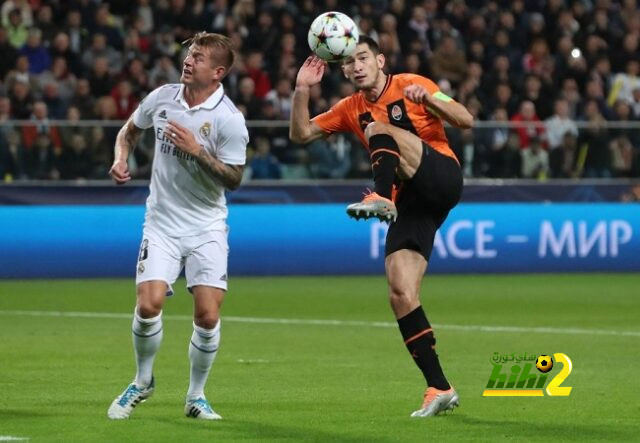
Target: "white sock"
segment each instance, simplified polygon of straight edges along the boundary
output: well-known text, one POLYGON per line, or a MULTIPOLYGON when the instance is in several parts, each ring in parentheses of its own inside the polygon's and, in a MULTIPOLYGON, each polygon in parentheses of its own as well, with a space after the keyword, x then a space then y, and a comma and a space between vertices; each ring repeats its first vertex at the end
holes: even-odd
POLYGON ((220 319, 213 329, 206 329, 193 324, 194 329, 189 346, 189 357, 191 365, 190 374, 190 382, 187 395, 187 399, 193 399, 204 396, 204 389, 209 372, 217 354, 220 340, 220 319))
POLYGON ((136 385, 142 387, 146 387, 151 383, 153 371, 153 365, 156 354, 160 346, 163 337, 162 312, 156 317, 145 319, 139 316, 136 309, 134 312, 134 317, 132 329, 133 344, 136 358, 137 370, 135 381, 136 385))

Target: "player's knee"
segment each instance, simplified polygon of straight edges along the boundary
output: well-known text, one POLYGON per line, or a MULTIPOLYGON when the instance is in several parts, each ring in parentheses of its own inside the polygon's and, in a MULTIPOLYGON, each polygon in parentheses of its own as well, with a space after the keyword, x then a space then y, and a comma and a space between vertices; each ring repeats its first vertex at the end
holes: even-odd
POLYGON ((194 315, 194 323, 198 326, 205 329, 213 329, 216 325, 219 319, 219 315, 216 313, 203 313, 205 314, 194 315))
POLYGON ((142 318, 152 318, 158 316, 162 311, 162 305, 155 304, 150 301, 145 301, 139 300, 137 306, 137 311, 138 315, 142 318))
POLYGON ((390 285, 389 295, 390 303, 393 308, 405 308, 411 306, 414 302, 416 296, 414 292, 408 288, 399 286, 390 285))
POLYGON ((375 121, 368 124, 365 129, 364 133, 367 141, 375 135, 380 134, 388 134, 387 127, 388 125, 381 122, 375 121))

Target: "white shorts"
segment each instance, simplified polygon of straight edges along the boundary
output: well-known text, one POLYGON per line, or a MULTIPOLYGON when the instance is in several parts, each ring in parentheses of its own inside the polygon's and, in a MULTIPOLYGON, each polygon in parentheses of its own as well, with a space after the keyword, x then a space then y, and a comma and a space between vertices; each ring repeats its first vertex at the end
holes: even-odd
POLYGON ((176 280, 184 266, 188 290, 194 286, 201 285, 214 287, 227 290, 228 229, 221 231, 211 231, 200 235, 175 238, 167 236, 148 226, 143 229, 143 237, 137 262, 136 279, 136 284, 153 280, 165 281, 169 287, 167 295, 173 295, 173 290, 171 286, 176 280))

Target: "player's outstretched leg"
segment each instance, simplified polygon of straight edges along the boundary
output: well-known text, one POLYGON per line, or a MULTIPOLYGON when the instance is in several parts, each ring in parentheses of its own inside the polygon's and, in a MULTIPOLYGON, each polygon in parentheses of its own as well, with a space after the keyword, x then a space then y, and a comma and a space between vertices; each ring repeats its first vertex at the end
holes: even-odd
POLYGON ((443 411, 452 409, 460 403, 458 395, 449 383, 442 370, 438 356, 435 350, 436 341, 430 324, 420 303, 419 297, 420 285, 427 266, 427 261, 421 254, 412 250, 402 249, 394 252, 386 257, 385 264, 389 286, 391 306, 397 319, 398 325, 407 349, 415 363, 422 373, 428 386, 420 409, 411 414, 412 417, 428 417, 436 415, 443 411))
POLYGON ((392 199, 393 184, 395 180, 397 169, 400 162, 400 151, 397 143, 391 135, 380 133, 369 136, 369 144, 375 187, 374 192, 367 194, 361 202, 352 204, 347 207, 347 214, 351 217, 357 219, 377 218, 383 221, 396 221, 398 213, 395 204, 392 199))

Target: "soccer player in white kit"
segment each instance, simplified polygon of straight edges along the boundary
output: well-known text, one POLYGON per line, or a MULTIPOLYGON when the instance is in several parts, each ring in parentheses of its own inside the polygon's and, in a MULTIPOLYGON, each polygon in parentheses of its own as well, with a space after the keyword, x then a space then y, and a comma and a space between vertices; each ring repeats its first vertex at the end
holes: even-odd
POLYGON ((151 92, 140 104, 118 134, 115 146, 115 158, 110 174, 117 184, 123 184, 130 180, 127 159, 143 129, 155 127, 155 151, 149 195, 147 201, 142 241, 136 269, 137 299, 132 330, 137 369, 135 380, 113 401, 107 413, 110 419, 127 419, 137 405, 151 396, 154 390, 153 363, 162 339, 162 310, 166 296, 172 293, 172 286, 184 266, 188 288, 194 299, 193 333, 189 342, 190 381, 185 403, 185 415, 199 419, 221 419, 204 396, 204 387, 219 346, 220 338, 220 307, 227 288, 227 211, 224 189, 235 190, 240 184, 245 161, 248 133, 243 116, 225 94, 221 82, 233 64, 234 56, 231 40, 223 35, 201 32, 190 39, 188 52, 184 61, 180 84, 164 85, 151 92))

